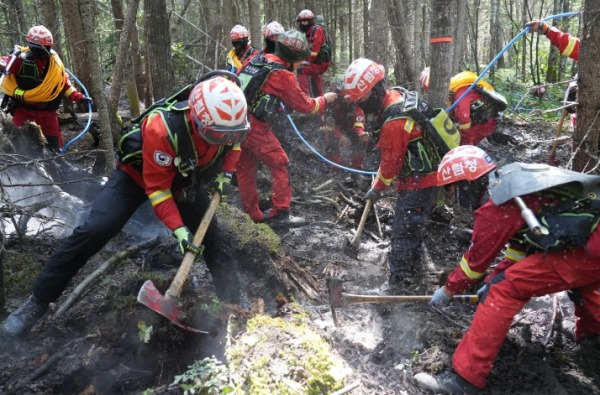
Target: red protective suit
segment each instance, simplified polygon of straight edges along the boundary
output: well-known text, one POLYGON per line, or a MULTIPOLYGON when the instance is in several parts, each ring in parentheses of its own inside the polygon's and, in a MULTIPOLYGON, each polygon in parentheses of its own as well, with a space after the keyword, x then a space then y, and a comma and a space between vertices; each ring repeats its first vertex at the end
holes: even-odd
POLYGON ((548 30, 547 35, 552 44, 558 48, 561 53, 561 55, 569 57, 577 61, 579 60, 579 55, 580 41, 578 38, 573 36, 568 33, 564 33, 553 27, 548 30))
MULTIPOLYGON (((377 145, 380 149, 381 153, 381 160, 377 178, 374 188, 379 191, 383 191, 394 182, 400 173, 407 151, 407 147, 410 140, 423 136, 423 132, 420 126, 413 121, 405 118, 389 121, 380 129, 380 139, 377 145)), ((411 176, 397 181, 396 191, 405 190, 414 190, 437 186, 437 172, 432 173, 421 177, 417 180, 411 176)), ((393 90, 387 90, 382 105, 382 110, 397 102, 403 100, 400 92, 393 90)))
MULTIPOLYGON (((508 331, 513 318, 531 298, 567 290, 578 288, 583 298, 584 306, 575 305, 576 324, 575 335, 578 340, 600 333, 600 294, 596 291, 600 286, 600 229, 596 228, 588 241, 585 249, 565 249, 557 252, 535 253, 508 268, 504 273, 506 278, 490 286, 489 293, 484 302, 479 304, 469 331, 464 336, 453 357, 453 368, 464 378, 478 387, 483 388, 494 361, 508 331)), ((471 246, 463 258, 460 269, 454 271, 446 285, 452 292, 466 289, 474 281, 469 277, 479 275, 493 259, 503 246, 520 228, 525 223, 516 204, 511 201, 496 207, 490 201, 476 212, 475 225, 471 246)), ((522 198, 530 209, 536 213, 544 202, 538 195, 527 195, 522 198)))
MULTIPOLYGON (((13 123, 17 126, 23 126, 26 121, 36 122, 41 128, 44 135, 48 137, 49 147, 58 152, 62 146, 63 140, 56 113, 56 108, 43 108, 44 103, 37 103, 25 102, 15 98, 11 98, 15 101, 15 107, 13 117, 13 123), (55 140, 56 144, 51 143, 55 140)), ((73 101, 79 102, 84 96, 71 85, 68 75, 65 74, 65 83, 62 92, 67 98, 73 101)), ((22 57, 16 57, 7 72, 11 74, 19 75, 23 61, 22 57)), ((48 60, 42 60, 34 58, 38 68, 38 72, 40 76, 45 76, 48 60)), ((5 56, 0 59, 0 69, 6 69, 12 57, 5 56)))
MULTIPOLYGON (((362 141, 359 136, 365 133, 364 126, 364 113, 362 109, 354 104, 346 103, 341 99, 337 99, 332 105, 333 115, 335 126, 333 130, 326 133, 326 151, 328 159, 337 164, 344 165, 344 160, 340 152, 340 142, 343 136, 349 140, 350 146, 348 147, 352 153, 350 167, 354 168, 363 169, 366 145, 362 141)), ((339 169, 332 166, 335 171, 339 169)))
MULTIPOLYGON (((497 121, 493 118, 485 123, 472 124, 470 104, 478 100, 483 100, 482 94, 472 89, 455 107, 451 116, 452 121, 458 123, 458 127, 461 137, 461 145, 477 145, 485 138, 491 135, 497 125, 497 121)), ((453 95, 455 100, 461 97, 470 86, 466 86, 457 90, 457 92, 453 95)))
POLYGON ((306 60, 311 64, 307 66, 301 66, 297 71, 298 84, 302 90, 306 95, 310 95, 310 92, 308 82, 308 75, 316 82, 319 97, 323 95, 323 85, 322 76, 327 70, 331 66, 331 62, 316 63, 318 53, 319 53, 321 46, 326 43, 325 33, 322 27, 313 24, 306 34, 307 40, 311 48, 311 52, 310 57, 306 60))
MULTIPOLYGON (((289 211, 292 193, 288 168, 289 160, 280 143, 268 122, 258 120, 252 114, 250 117, 251 131, 242 143, 243 150, 237 166, 237 173, 240 195, 244 211, 256 222, 262 222, 263 214, 259 208, 259 200, 256 188, 256 176, 258 160, 262 162, 270 169, 272 177, 272 191, 271 198, 273 205, 270 214, 275 217, 278 210, 289 211)), ((276 69, 271 72, 265 81, 260 91, 282 100, 285 106, 302 113, 317 113, 323 111, 328 104, 323 96, 313 99, 306 96, 299 87, 292 72, 282 69, 276 69)), ((284 64, 287 69, 290 65, 275 54, 264 54, 268 61, 284 64)))
MULTIPOLYGON (((161 116, 156 113, 145 118, 141 126, 143 141, 142 153, 143 157, 143 174, 128 165, 122 164, 121 168, 135 180, 139 185, 143 187, 151 202, 156 215, 171 231, 184 225, 172 195, 178 196, 179 190, 172 190, 173 181, 178 172, 174 162, 176 155, 171 145, 167 139, 168 133, 161 116)), ((190 127, 198 160, 195 167, 201 167, 214 160, 222 146, 208 144, 197 132, 193 120, 188 112, 187 117, 190 127)), ((232 173, 240 156, 240 146, 235 146, 223 157, 222 171, 232 173)))

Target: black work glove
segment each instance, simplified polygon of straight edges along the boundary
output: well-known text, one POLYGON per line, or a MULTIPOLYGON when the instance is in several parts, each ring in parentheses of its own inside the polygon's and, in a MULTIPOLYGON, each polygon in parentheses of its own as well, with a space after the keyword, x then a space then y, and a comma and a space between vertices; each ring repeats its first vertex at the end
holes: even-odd
POLYGON ((376 190, 373 188, 371 188, 365 195, 362 200, 366 200, 371 199, 372 203, 375 204, 381 197, 381 192, 376 190))
POLYGON ((178 240, 180 248, 180 251, 184 254, 187 252, 191 252, 197 255, 202 254, 204 249, 204 245, 197 246, 193 244, 193 235, 186 226, 182 226, 174 230, 174 233, 178 240))
POLYGON ((549 27, 547 23, 539 20, 532 20, 525 25, 525 27, 530 27, 529 33, 530 32, 537 32, 535 33, 546 35, 549 29, 549 27))
POLYGON ((79 99, 79 103, 83 105, 87 108, 88 108, 88 104, 91 105, 93 101, 92 102, 92 98, 83 96, 79 99))
POLYGON ((208 186, 209 190, 214 191, 218 190, 221 194, 222 198, 225 198, 233 193, 233 185, 231 184, 232 174, 227 172, 221 172, 208 186))

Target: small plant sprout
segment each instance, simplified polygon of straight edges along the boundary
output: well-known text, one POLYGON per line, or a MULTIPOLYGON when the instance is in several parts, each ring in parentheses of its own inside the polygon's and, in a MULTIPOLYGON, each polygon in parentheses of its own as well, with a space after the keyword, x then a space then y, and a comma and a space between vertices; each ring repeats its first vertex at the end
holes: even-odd
POLYGON ((152 326, 146 326, 146 325, 145 321, 139 319, 138 323, 138 327, 140 330, 138 333, 140 340, 144 343, 148 343, 150 339, 153 328, 152 326))

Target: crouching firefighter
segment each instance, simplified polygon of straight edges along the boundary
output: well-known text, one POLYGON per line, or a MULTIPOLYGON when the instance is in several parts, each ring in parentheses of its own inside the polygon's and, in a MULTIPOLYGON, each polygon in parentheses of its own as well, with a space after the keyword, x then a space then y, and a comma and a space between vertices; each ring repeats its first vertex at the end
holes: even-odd
POLYGON ((192 231, 196 230, 210 201, 204 185, 213 167, 222 162, 219 176, 208 186, 220 190, 224 196, 231 192, 230 180, 240 153, 240 144, 249 131, 246 103, 242 90, 233 81, 225 79, 223 75, 240 82, 233 74, 222 71, 208 73, 195 87, 189 86, 170 97, 157 102, 133 122, 131 130, 124 129, 119 145, 118 165, 92 205, 89 216, 81 226, 77 227, 50 258, 35 282, 32 295, 8 317, 3 327, 4 334, 15 336, 24 335, 48 309, 48 304, 57 300, 72 278, 85 263, 117 234, 140 205, 149 199, 156 215, 176 235, 181 252, 192 251, 199 254, 203 253, 214 283, 217 296, 227 303, 238 303, 241 296, 235 261, 227 244, 223 239, 216 220, 212 220, 203 242, 207 247, 194 245, 192 231))
POLYGON ((337 95, 331 92, 313 99, 306 96, 298 85, 293 72, 310 53, 306 38, 297 31, 290 31, 279 35, 275 47, 275 52, 254 57, 239 73, 243 88, 249 107, 252 131, 242 145, 243 150, 237 168, 237 174, 240 194, 244 211, 256 222, 264 222, 273 227, 301 226, 305 222, 304 218, 290 216, 290 206, 292 194, 289 171, 289 160, 278 139, 273 128, 278 113, 282 110, 281 103, 298 112, 316 114, 326 109, 327 105, 335 100, 337 95), (268 167, 272 176, 271 208, 263 213, 259 207, 259 199, 256 187, 256 177, 258 160, 268 167))
POLYGON ((531 298, 568 290, 575 307, 576 325, 568 321, 563 321, 562 330, 579 341, 600 335, 600 294, 596 291, 600 286, 600 231, 597 226, 600 219, 600 177, 584 174, 540 164, 513 163, 498 169, 487 154, 477 147, 465 146, 450 151, 444 158, 438 171, 438 185, 465 183, 473 185, 481 178, 489 177, 489 188, 491 199, 475 212, 475 223, 470 247, 461 260, 459 267, 450 275, 446 284, 433 295, 432 304, 444 307, 453 295, 461 292, 480 280, 488 267, 507 242, 519 242, 526 246, 526 256, 499 273, 494 272, 485 287, 479 292, 479 304, 470 328, 461 341, 453 357, 453 370, 436 377, 421 373, 415 377, 420 386, 433 390, 437 393, 470 393, 484 387, 489 373, 514 317, 531 298))
POLYGON ((381 193, 399 177, 396 188, 398 196, 392 228, 391 249, 388 265, 390 272, 390 293, 404 292, 403 286, 419 283, 422 272, 421 256, 422 230, 425 220, 433 209, 438 193, 436 173, 438 164, 445 153, 460 143, 460 135, 443 110, 433 109, 425 102, 420 100, 416 92, 410 92, 402 88, 384 89, 385 73, 384 67, 368 59, 361 58, 354 61, 346 72, 344 82, 345 97, 347 101, 354 102, 367 114, 375 114, 378 124, 375 128, 375 135, 380 137, 377 145, 381 152, 381 160, 376 181, 365 197, 374 203, 381 198, 381 193))

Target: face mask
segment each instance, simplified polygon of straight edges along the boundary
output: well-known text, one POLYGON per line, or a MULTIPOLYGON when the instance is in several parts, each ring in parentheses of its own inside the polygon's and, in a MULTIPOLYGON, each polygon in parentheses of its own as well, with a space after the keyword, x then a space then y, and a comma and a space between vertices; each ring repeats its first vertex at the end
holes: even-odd
POLYGON ((233 41, 232 44, 236 51, 236 53, 239 53, 245 49, 247 45, 246 42, 242 41, 233 41))
POLYGON ((305 25, 301 23, 300 23, 299 27, 301 31, 305 33, 308 32, 312 25, 310 24, 305 25))
POLYGON ((30 49, 34 57, 40 60, 46 60, 50 57, 49 51, 45 50, 47 49, 31 46, 30 45, 30 49))
POLYGON ((275 49, 275 42, 266 38, 264 39, 265 45, 265 53, 274 53, 275 49))
POLYGON ((383 98, 378 96, 375 90, 368 99, 363 102, 357 104, 364 112, 369 114, 378 113, 381 109, 382 102, 383 98))

